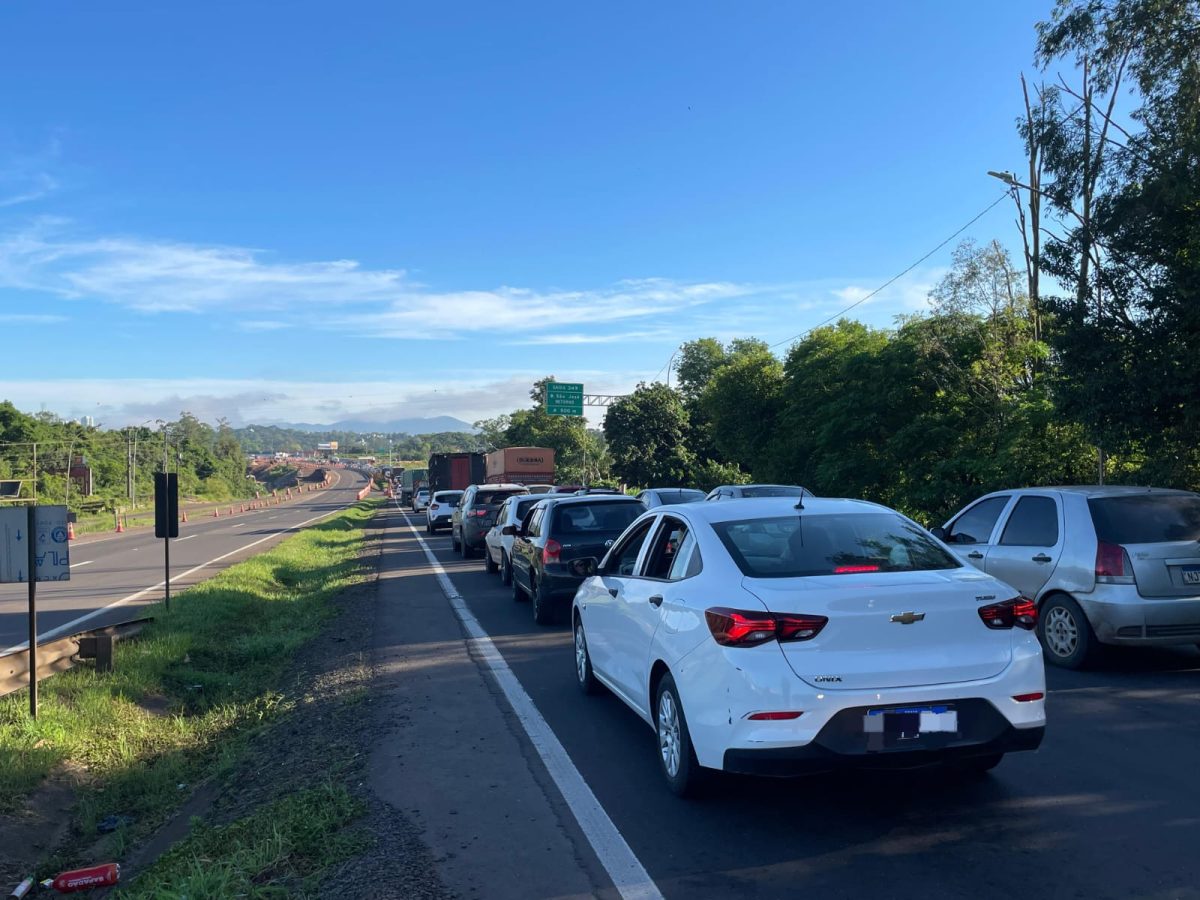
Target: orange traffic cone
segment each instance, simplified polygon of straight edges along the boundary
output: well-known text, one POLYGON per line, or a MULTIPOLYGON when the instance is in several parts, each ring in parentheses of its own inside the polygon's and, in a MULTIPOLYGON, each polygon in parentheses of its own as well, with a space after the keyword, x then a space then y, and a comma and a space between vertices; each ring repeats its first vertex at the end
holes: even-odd
POLYGON ((188 520, 186 510, 182 511, 182 520, 181 518, 182 523, 187 523, 188 520))
POLYGON ((118 516, 117 521, 116 533, 124 533, 125 529, 125 525, 122 517, 118 516))
POLYGON ((240 512, 245 514, 246 510, 245 504, 240 504, 240 512))
POLYGON ((229 508, 229 514, 230 516, 234 515, 233 507, 231 505, 229 508))
POLYGON ((68 541, 75 540, 76 538, 74 526, 74 523, 68 521, 67 528, 67 533, 68 541))
POLYGON ((214 507, 213 512, 213 514, 212 514, 214 518, 219 518, 220 513, 219 512, 219 508, 214 507))

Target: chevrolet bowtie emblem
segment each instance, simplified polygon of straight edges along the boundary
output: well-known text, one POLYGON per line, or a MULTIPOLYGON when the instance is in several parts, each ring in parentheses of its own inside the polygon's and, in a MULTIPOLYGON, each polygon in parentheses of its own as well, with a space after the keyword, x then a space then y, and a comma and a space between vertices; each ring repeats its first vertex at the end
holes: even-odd
POLYGON ((891 616, 890 621, 902 624, 912 624, 925 618, 925 613, 915 613, 910 611, 891 616))

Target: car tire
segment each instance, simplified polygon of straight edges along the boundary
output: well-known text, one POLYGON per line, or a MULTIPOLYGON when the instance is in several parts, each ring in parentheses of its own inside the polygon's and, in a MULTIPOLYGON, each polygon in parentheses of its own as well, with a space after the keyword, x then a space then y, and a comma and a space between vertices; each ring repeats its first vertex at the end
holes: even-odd
POLYGON ((703 771, 697 761, 676 685, 671 674, 667 672, 659 681, 655 694, 654 721, 659 764, 670 790, 679 797, 695 796, 705 779, 703 771))
POLYGON ((493 559, 490 549, 485 543, 484 550, 484 566, 486 574, 495 574, 499 571, 499 567, 493 559))
POLYGON ((542 589, 540 582, 534 582, 531 596, 533 617, 536 624, 546 626, 554 623, 554 607, 552 602, 542 589))
POLYGON ((500 568, 500 576, 502 584, 507 585, 511 585, 513 581, 511 562, 506 554, 502 549, 500 568))
POLYGON ((1045 600, 1039 611, 1037 631, 1046 661, 1063 668, 1079 669, 1094 661, 1099 653, 1100 645, 1084 612, 1071 597, 1061 594, 1055 594, 1045 600))
POLYGON ((473 558, 474 554, 474 549, 466 543, 465 539, 460 534, 459 549, 461 557, 465 560, 473 558))
POLYGON ((595 677, 592 667, 583 626, 581 618, 576 614, 574 626, 574 641, 577 683, 584 695, 592 695, 598 693, 599 683, 595 677))
POLYGON ((453 528, 451 525, 450 533, 451 543, 451 547, 452 551, 457 553, 459 550, 459 544, 456 533, 455 533, 453 528))
POLYGON ((426 528, 427 534, 432 535, 434 534, 434 530, 431 524, 427 521, 426 528))

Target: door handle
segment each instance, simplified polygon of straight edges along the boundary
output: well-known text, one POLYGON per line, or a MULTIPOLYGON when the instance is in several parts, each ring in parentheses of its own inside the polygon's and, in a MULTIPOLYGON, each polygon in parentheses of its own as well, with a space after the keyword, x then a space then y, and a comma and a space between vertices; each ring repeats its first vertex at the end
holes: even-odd
POLYGON ((653 595, 648 598, 650 605, 656 607, 660 607, 664 599, 662 595, 653 595))
POLYGON ((1037 555, 1032 557, 1032 561, 1039 563, 1047 563, 1052 561, 1051 557, 1043 553, 1037 555))
POLYGON ((983 559, 983 554, 978 551, 972 551, 971 553, 967 554, 968 558, 973 559, 983 559))
POLYGON ((617 597, 619 593, 619 588, 608 588, 608 591, 613 598, 617 597))

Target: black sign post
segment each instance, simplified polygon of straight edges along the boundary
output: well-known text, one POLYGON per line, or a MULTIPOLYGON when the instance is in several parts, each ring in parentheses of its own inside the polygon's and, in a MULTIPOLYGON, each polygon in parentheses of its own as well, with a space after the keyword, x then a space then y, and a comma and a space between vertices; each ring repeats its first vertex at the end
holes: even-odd
POLYGON ((28 562, 28 612, 29 646, 28 652, 30 713, 33 719, 37 719, 38 709, 37 650, 36 583, 37 585, 36 509, 32 504, 28 506, 27 532, 28 562))
POLYGON ((165 589, 164 598, 166 608, 169 612, 170 594, 169 539, 179 535, 178 508, 178 476, 174 473, 155 473, 155 536, 164 539, 164 568, 165 574, 164 585, 165 589))

